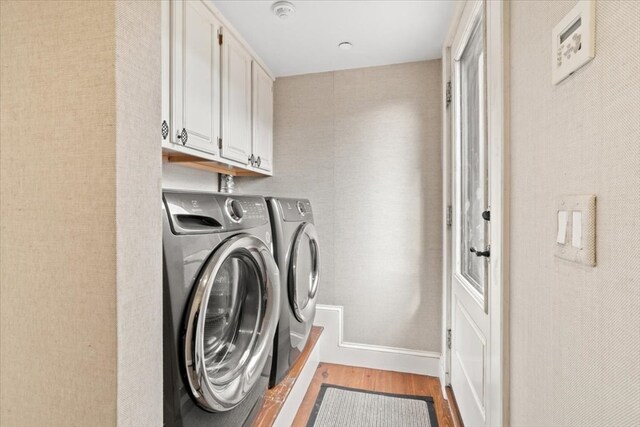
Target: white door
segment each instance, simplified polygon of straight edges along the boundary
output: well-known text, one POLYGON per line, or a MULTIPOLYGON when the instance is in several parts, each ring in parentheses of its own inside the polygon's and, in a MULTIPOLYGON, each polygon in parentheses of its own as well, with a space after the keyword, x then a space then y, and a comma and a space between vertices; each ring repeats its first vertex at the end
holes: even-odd
POLYGON ((220 129, 220 53, 218 41, 220 25, 211 11, 202 0, 172 1, 172 20, 171 85, 172 122, 171 142, 209 153, 217 154, 217 141, 220 129))
POLYGON ((268 74, 254 60, 253 65, 253 83, 252 87, 253 95, 253 135, 252 154, 253 166, 268 171, 272 171, 273 131, 273 82, 268 74))
POLYGON ((489 363, 489 335, 490 325, 488 307, 490 247, 489 236, 489 176, 487 132, 485 61, 485 22, 483 2, 469 2, 463 13, 452 47, 453 127, 453 227, 453 261, 451 283, 451 346, 450 381, 465 426, 488 426, 487 414, 489 403, 488 381, 489 363))
POLYGON ((251 90, 252 70, 252 58, 242 45, 230 32, 226 31, 223 35, 222 54, 222 92, 223 104, 222 143, 221 156, 248 165, 251 151, 252 126, 251 122, 252 116, 251 90))

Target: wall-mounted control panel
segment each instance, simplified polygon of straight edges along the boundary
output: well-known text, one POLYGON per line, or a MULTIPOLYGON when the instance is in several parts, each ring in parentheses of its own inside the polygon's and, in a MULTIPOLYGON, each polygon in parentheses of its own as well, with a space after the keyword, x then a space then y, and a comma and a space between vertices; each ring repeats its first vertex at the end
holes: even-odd
POLYGON ((595 57, 595 0, 580 0, 576 5, 554 28, 552 32, 552 84, 558 84, 595 57))
POLYGON ((595 266, 596 258, 595 245, 596 227, 596 197, 592 195, 578 195, 576 196, 564 196, 559 199, 556 206, 557 224, 557 231, 554 252, 556 257, 590 266, 595 266))

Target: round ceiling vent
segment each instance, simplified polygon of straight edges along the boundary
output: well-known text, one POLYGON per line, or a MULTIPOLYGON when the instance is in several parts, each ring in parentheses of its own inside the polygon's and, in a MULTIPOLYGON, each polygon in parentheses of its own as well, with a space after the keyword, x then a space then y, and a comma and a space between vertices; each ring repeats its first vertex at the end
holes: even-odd
POLYGON ((276 16, 281 19, 288 19, 294 14, 295 10, 295 6, 291 2, 287 1, 278 1, 273 4, 271 9, 276 16))

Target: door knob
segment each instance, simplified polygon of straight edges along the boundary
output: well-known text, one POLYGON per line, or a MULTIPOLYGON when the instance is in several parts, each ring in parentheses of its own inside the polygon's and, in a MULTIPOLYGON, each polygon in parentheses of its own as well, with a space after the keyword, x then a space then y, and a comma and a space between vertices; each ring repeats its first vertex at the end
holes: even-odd
POLYGON ((181 140, 183 146, 186 145, 188 138, 188 134, 185 128, 183 128, 182 131, 177 134, 177 139, 181 140))
POLYGON ((488 210, 484 211, 483 210, 482 215, 481 213, 483 219, 487 221, 490 221, 490 211, 488 210))
POLYGON ((475 253, 476 256, 481 257, 485 257, 489 258, 490 256, 490 249, 488 248, 484 251, 477 251, 475 248, 471 247, 470 250, 470 252, 475 253))

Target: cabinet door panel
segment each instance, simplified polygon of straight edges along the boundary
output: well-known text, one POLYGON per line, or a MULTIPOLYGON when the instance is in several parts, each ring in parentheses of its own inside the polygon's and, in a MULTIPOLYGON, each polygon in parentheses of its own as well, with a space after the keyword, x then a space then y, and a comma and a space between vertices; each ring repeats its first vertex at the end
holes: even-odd
POLYGON ((223 105, 222 146, 221 156, 247 165, 251 147, 251 116, 252 112, 251 99, 251 68, 252 58, 239 42, 229 33, 229 32, 225 32, 222 49, 223 53, 222 78, 223 105))
POLYGON ((174 2, 174 28, 173 83, 173 95, 174 129, 173 142, 183 145, 184 139, 176 137, 184 129, 187 133, 187 140, 184 146, 215 154, 217 153, 217 138, 219 134, 220 96, 219 76, 220 56, 217 38, 220 25, 212 13, 201 0, 190 0, 181 2, 174 2))
POLYGON ((258 64, 254 62, 253 68, 253 155, 258 159, 257 167, 267 171, 272 171, 272 161, 273 141, 272 137, 273 123, 273 83, 270 77, 258 64))

